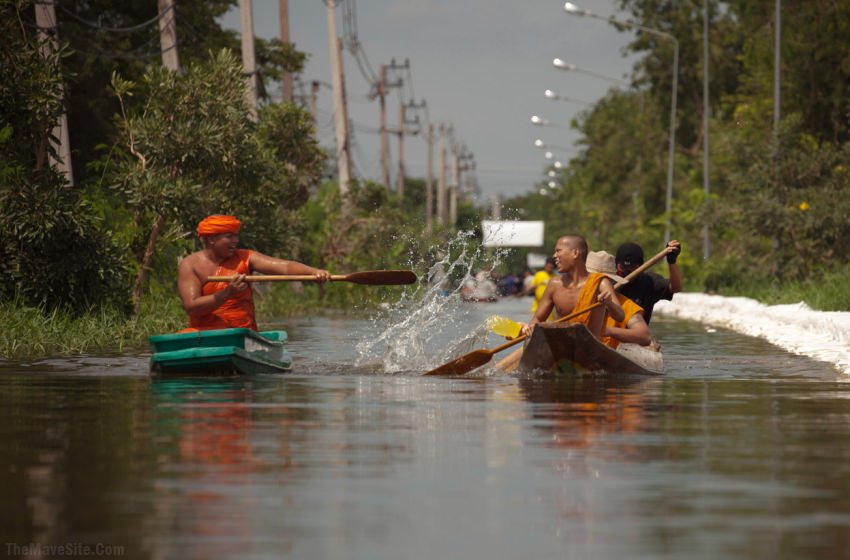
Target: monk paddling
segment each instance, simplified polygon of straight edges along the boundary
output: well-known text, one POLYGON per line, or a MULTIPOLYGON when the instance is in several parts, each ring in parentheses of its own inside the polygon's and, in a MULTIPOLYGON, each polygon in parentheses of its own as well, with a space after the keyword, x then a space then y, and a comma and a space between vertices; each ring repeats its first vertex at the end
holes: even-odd
POLYGON ((589 273, 586 267, 589 246, 583 237, 574 235, 560 237, 555 246, 554 258, 561 277, 549 282, 536 312, 529 323, 523 327, 523 334, 529 335, 535 323, 546 321, 554 307, 558 318, 591 307, 596 301, 603 304, 577 317, 572 321, 585 324, 593 335, 598 339, 602 337, 605 324, 606 311, 616 321, 624 321, 625 314, 615 295, 611 281, 603 273, 589 273))
POLYGON ((309 275, 319 282, 330 280, 330 272, 294 261, 277 259, 252 250, 237 249, 241 222, 233 216, 212 215, 199 222, 197 232, 204 245, 203 249, 184 258, 178 268, 178 289, 184 308, 189 316, 189 331, 234 328, 249 328, 257 331, 252 291, 245 277, 254 272, 279 275, 309 275), (209 276, 233 276, 229 282, 207 282, 209 276))

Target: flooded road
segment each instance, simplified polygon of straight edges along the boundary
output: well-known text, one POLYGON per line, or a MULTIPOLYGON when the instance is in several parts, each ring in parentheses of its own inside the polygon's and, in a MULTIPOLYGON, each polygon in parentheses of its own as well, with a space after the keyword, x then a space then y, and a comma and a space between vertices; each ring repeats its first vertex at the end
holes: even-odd
POLYGON ((408 340, 413 329, 389 335, 380 320, 337 317, 289 320, 272 326, 288 329, 296 362, 292 375, 218 379, 152 379, 147 374, 147 353, 45 360, 34 363, 0 363, 0 514, 4 557, 108 556, 130 558, 490 559, 551 558, 846 558, 850 547, 850 387, 831 365, 784 352, 764 341, 678 319, 655 317, 651 325, 666 354, 663 377, 613 380, 503 375, 488 369, 463 379, 422 378, 418 375, 441 362, 437 351, 476 331, 465 343, 470 349, 496 346, 500 340, 479 330, 489 314, 526 318, 528 301, 510 300, 497 304, 467 304, 423 344, 408 340))

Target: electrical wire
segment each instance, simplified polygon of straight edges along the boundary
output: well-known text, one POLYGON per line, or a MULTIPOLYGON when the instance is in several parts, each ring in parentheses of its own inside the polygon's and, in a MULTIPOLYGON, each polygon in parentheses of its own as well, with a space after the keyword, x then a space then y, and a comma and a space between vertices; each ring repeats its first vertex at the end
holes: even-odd
POLYGON ((74 12, 66 8, 57 1, 49 2, 37 2, 43 4, 52 4, 60 9, 64 13, 68 15, 75 20, 85 25, 98 30, 116 33, 130 33, 144 29, 156 23, 174 9, 173 4, 152 18, 146 21, 136 25, 127 27, 114 27, 102 25, 92 21, 83 18, 74 12))

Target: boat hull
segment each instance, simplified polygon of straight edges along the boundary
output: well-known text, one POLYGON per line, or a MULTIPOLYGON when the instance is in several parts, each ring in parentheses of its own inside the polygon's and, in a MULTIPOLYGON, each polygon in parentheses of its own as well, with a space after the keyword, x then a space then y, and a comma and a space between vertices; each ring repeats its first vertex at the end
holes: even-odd
POLYGON ((152 354, 150 362, 151 373, 158 375, 244 375, 268 373, 284 373, 291 370, 292 360, 291 356, 284 346, 287 339, 286 331, 270 331, 259 333, 245 328, 234 328, 152 336, 150 340, 152 354))
POLYGON ((660 352, 644 347, 633 345, 623 345, 623 352, 608 347, 595 338, 583 324, 565 323, 541 323, 536 326, 526 344, 517 366, 517 371, 524 372, 536 371, 574 373, 601 373, 635 375, 657 375, 663 372, 663 360, 660 352))

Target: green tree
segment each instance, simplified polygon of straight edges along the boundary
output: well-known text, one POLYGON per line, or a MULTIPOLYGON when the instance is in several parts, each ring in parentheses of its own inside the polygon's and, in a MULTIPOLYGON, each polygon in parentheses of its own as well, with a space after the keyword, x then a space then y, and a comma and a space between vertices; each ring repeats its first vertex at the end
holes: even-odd
POLYGON ((78 312, 100 304, 122 304, 126 301, 125 268, 122 263, 122 253, 101 229, 95 214, 77 191, 66 187, 64 177, 49 162, 57 156, 51 141, 53 127, 63 112, 63 83, 58 67, 66 51, 43 43, 35 31, 31 1, 4 2, 0 10, 0 32, 4 38, 0 62, 0 181, 0 295, 9 298, 18 296, 27 304, 55 308, 64 307, 78 312))
MULTIPOLYGON (((90 163, 97 160, 103 148, 112 144, 117 132, 110 117, 120 109, 110 87, 111 74, 117 72, 126 79, 133 81, 140 80, 149 66, 161 63, 157 2, 116 2, 109 0, 88 0, 84 2, 65 2, 56 4, 59 35, 69 46, 68 56, 63 62, 68 93, 69 123, 75 170, 78 181, 84 183, 98 178, 97 167, 91 174, 90 163)), ((166 18, 175 17, 180 64, 186 66, 205 61, 211 53, 226 48, 238 53, 241 49, 238 31, 222 28, 220 22, 223 16, 237 4, 236 0, 180 0, 174 3, 175 14, 165 14, 166 18)), ((296 73, 303 69, 307 55, 296 50, 291 44, 283 45, 279 41, 256 38, 255 45, 261 96, 268 102, 268 92, 284 71, 296 73)))
POLYGON ((247 242, 266 251, 275 249, 286 240, 288 227, 280 204, 289 205, 288 211, 304 203, 307 188, 321 173, 323 156, 311 136, 312 126, 304 112, 294 106, 266 111, 259 127, 250 119, 244 99, 244 82, 241 65, 230 51, 222 50, 206 62, 187 65, 182 75, 162 68, 151 68, 139 83, 130 82, 114 74, 112 84, 122 108, 118 123, 124 149, 110 171, 121 200, 134 219, 133 231, 144 232, 134 243, 137 265, 137 273, 133 291, 133 302, 138 306, 160 237, 175 241, 190 235, 200 217, 213 213, 237 213, 245 224, 247 242), (132 102, 138 93, 139 103, 132 102))

